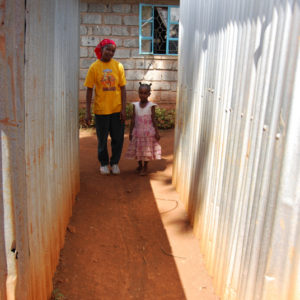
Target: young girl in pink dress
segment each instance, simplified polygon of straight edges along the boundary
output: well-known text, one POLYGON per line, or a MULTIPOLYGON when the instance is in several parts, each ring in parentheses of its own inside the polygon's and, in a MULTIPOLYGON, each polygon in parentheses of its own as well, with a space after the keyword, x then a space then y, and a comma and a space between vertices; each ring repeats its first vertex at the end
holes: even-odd
POLYGON ((148 99, 151 93, 151 84, 142 84, 140 81, 139 91, 139 95, 140 101, 133 103, 133 113, 131 121, 129 138, 130 142, 128 149, 125 155, 125 158, 130 159, 134 159, 138 161, 138 166, 136 170, 141 175, 146 175, 147 173, 148 161, 152 160, 161 159, 161 147, 158 143, 160 136, 157 127, 155 119, 155 108, 156 104, 152 103, 148 99))

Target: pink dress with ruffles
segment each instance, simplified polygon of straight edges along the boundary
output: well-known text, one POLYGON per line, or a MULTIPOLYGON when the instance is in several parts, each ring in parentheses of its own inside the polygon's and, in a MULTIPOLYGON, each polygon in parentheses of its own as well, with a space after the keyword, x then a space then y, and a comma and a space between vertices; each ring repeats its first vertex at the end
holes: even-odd
POLYGON ((135 110, 135 126, 132 132, 132 140, 131 140, 126 153, 125 156, 126 159, 132 159, 146 161, 161 159, 161 147, 158 143, 155 137, 155 129, 152 122, 151 113, 151 107, 157 105, 149 101, 144 108, 140 107, 140 103, 138 102, 133 103, 135 110))

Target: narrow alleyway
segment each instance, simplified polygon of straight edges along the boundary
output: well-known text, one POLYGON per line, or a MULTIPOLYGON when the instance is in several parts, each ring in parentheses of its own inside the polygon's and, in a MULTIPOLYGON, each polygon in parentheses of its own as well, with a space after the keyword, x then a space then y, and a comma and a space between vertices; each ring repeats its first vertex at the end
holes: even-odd
MULTIPOLYGON (((182 205, 178 200, 178 195, 171 184, 173 141, 174 130, 161 131, 161 142, 163 154, 163 159, 149 164, 150 173, 147 177, 138 176, 134 171, 136 167, 135 162, 122 159, 120 163, 121 176, 100 176, 98 169, 98 164, 96 160, 96 137, 93 131, 85 130, 80 133, 81 190, 73 209, 73 213, 65 239, 65 245, 61 253, 60 262, 53 280, 54 290, 57 299, 82 300, 119 300, 133 299, 158 300, 162 299, 169 300, 202 300, 218 299, 214 293, 211 280, 206 271, 200 254, 198 242, 194 237, 182 205)), ((123 150, 127 150, 128 140, 127 134, 123 150)))

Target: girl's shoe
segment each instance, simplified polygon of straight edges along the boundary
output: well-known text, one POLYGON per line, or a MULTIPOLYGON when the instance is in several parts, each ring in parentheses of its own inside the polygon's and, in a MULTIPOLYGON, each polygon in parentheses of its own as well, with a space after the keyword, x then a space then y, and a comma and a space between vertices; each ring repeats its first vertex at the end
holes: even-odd
POLYGON ((120 170, 117 164, 113 164, 115 165, 112 165, 111 169, 113 174, 116 175, 120 174, 120 170))
POLYGON ((110 171, 107 165, 105 166, 101 166, 100 169, 100 173, 103 175, 109 175, 110 173, 110 171))

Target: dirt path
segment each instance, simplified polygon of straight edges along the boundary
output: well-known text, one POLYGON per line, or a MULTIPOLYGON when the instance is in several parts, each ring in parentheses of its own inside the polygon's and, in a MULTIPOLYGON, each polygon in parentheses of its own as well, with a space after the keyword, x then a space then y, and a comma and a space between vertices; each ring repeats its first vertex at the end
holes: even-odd
MULTIPOLYGON (((120 163, 121 174, 117 176, 101 176, 96 158, 96 138, 93 131, 87 130, 80 133, 81 190, 73 209, 73 213, 66 236, 64 248, 61 252, 60 264, 53 280, 55 293, 66 297, 60 299, 79 300, 115 300, 138 299, 152 300, 217 299, 212 288, 211 280, 204 268, 197 241, 194 237, 183 208, 178 201, 178 196, 171 184, 171 177, 174 130, 161 131, 161 142, 163 153, 163 160, 149 163, 150 175, 143 177, 135 174, 136 162, 122 159, 120 163)), ((127 149, 128 139, 126 134, 124 150, 127 149)))

